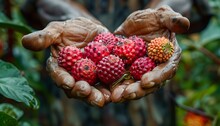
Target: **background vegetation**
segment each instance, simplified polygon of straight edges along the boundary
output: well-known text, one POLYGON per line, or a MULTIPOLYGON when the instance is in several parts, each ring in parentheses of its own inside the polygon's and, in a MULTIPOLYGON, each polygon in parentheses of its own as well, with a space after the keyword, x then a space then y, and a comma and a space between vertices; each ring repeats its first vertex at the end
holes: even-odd
POLYGON ((189 124, 190 120, 186 117, 191 117, 194 122, 195 126, 200 126, 211 125, 216 126, 220 125, 220 57, 220 1, 216 0, 208 0, 213 15, 207 26, 203 31, 197 33, 182 35, 177 35, 177 39, 182 49, 182 58, 177 72, 174 78, 165 86, 163 90, 155 94, 158 95, 165 90, 169 92, 168 96, 168 100, 171 105, 168 107, 162 104, 158 105, 156 100, 152 103, 150 98, 145 98, 129 103, 123 103, 102 108, 91 107, 79 101, 67 99, 61 90, 57 89, 46 73, 45 68, 45 60, 48 56, 48 51, 33 52, 23 48, 21 44, 21 37, 25 34, 32 32, 36 30, 27 23, 20 11, 20 6, 24 0, 15 0, 2 4, 4 0, 0 0, 0 76, 0 126, 12 126, 17 125, 21 126, 62 125, 77 125, 109 125, 116 120, 114 125, 138 125, 153 124, 153 122, 150 123, 149 120, 154 120, 159 125, 167 125, 171 124, 180 126, 189 124), (160 114, 164 111, 170 115, 172 121, 160 123, 161 118, 160 114), (189 113, 195 113, 198 117, 191 116, 189 113), (148 108, 154 106, 150 113, 148 108), (202 119, 195 121, 200 116, 202 119), (132 113, 137 111, 139 114, 132 113))

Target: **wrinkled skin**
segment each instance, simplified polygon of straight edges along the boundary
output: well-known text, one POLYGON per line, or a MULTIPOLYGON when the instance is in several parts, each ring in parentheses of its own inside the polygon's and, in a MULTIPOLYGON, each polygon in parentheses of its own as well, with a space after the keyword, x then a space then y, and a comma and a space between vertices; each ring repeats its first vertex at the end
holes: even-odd
POLYGON ((22 43, 25 48, 35 51, 38 51, 46 48, 50 46, 51 48, 51 55, 48 59, 47 64, 47 70, 53 80, 56 82, 57 86, 63 89, 69 98, 74 98, 81 99, 90 104, 101 107, 110 102, 120 102, 128 100, 137 99, 142 97, 148 94, 152 93, 162 86, 163 82, 173 77, 176 71, 180 58, 181 50, 175 38, 174 32, 178 33, 182 33, 186 31, 189 27, 189 23, 188 19, 173 11, 169 7, 165 6, 154 10, 148 9, 134 12, 123 22, 119 28, 115 30, 114 34, 120 34, 128 37, 132 35, 136 35, 142 38, 147 42, 156 37, 163 36, 168 37, 175 47, 175 51, 173 55, 168 62, 161 64, 155 68, 150 72, 143 75, 140 81, 135 82, 132 80, 128 80, 117 85, 113 88, 108 89, 100 85, 96 86, 90 86, 87 82, 83 81, 78 81, 76 82, 72 76, 62 68, 58 66, 57 59, 57 55, 60 49, 68 45, 74 45, 79 48, 83 48, 98 34, 102 32, 108 32, 108 29, 104 27, 101 23, 97 21, 92 19, 82 18, 77 18, 73 20, 69 20, 62 22, 52 22, 47 26, 43 30, 34 32, 30 34, 26 35, 22 38, 22 43))
POLYGON ((63 89, 69 98, 77 98, 82 99, 86 101, 91 104, 99 106, 103 106, 106 101, 110 101, 110 92, 103 88, 104 87, 95 88, 84 81, 79 81, 75 82, 74 78, 65 70, 61 67, 58 66, 57 59, 58 53, 62 47, 70 45, 74 45, 79 48, 85 47, 88 43, 92 41, 94 37, 100 33, 109 31, 98 21, 81 17, 73 20, 69 20, 61 22, 52 22, 46 26, 43 30, 37 31, 24 36, 23 35, 22 42, 23 46, 28 49, 35 51, 42 50, 50 46, 51 50, 51 55, 47 61, 47 70, 52 79, 56 82, 57 86, 63 89))

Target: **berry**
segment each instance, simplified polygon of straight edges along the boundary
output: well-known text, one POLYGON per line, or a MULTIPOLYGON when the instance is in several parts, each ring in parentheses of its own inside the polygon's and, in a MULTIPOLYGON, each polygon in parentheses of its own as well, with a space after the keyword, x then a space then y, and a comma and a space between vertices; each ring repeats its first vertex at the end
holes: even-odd
POLYGON ((183 126, 211 126, 212 120, 209 118, 202 115, 201 115, 191 112, 188 111, 185 116, 184 119, 184 123, 185 125, 183 126))
POLYGON ((118 56, 112 55, 111 55, 104 57, 97 65, 97 73, 99 78, 103 83, 108 85, 111 84, 119 79, 125 72, 124 64, 122 60, 122 58, 121 60, 118 56))
POLYGON ((125 38, 118 38, 118 42, 116 43, 114 48, 113 49, 113 54, 118 56, 122 59, 125 64, 125 65, 129 65, 134 61, 136 57, 135 44, 132 40, 125 38))
POLYGON ((117 39, 112 33, 108 32, 106 33, 101 33, 94 38, 94 41, 102 43, 106 46, 107 46, 107 47, 111 53, 112 51, 112 50, 114 46, 114 45, 117 41, 117 39))
POLYGON ((94 85, 96 83, 97 77, 96 71, 96 67, 95 63, 91 60, 86 58, 87 59, 82 59, 77 61, 73 66, 72 71, 71 69, 71 74, 75 79, 77 81, 82 80, 87 81, 90 85, 94 85))
POLYGON ((135 61, 131 66, 130 69, 130 74, 135 78, 133 79, 140 80, 142 76, 142 75, 152 70, 154 70, 152 69, 156 67, 156 66, 153 60, 148 57, 142 57, 140 58, 139 58, 136 60, 135 61))
POLYGON ((146 55, 146 49, 147 49, 145 41, 141 38, 136 36, 132 36, 130 37, 129 38, 129 39, 135 42, 135 48, 136 54, 136 58, 138 58, 142 57, 146 55))
POLYGON ((97 64, 102 58, 108 55, 110 55, 110 53, 107 47, 102 44, 103 43, 96 42, 92 42, 88 44, 84 49, 84 55, 88 58, 90 59, 97 64))
POLYGON ((173 45, 167 38, 163 37, 159 37, 157 38, 156 38, 152 40, 151 41, 148 45, 148 49, 147 47, 148 52, 148 56, 156 62, 158 63, 162 63, 165 62, 173 55, 174 51, 174 47, 173 45))
POLYGON ((68 71, 69 71, 73 68, 72 67, 76 61, 82 58, 83 58, 83 54, 80 49, 77 48, 73 46, 65 46, 67 47, 62 48, 60 52, 59 50, 57 61, 58 59, 58 65, 62 67, 68 71))

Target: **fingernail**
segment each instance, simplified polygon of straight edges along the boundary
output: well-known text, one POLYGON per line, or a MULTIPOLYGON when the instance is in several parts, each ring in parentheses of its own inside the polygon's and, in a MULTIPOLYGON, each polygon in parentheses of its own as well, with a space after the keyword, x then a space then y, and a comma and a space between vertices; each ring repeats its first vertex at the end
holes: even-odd
POLYGON ((136 93, 132 93, 130 94, 125 98, 129 99, 133 99, 136 98, 136 93))
POLYGON ((91 101, 90 103, 91 105, 96 106, 98 104, 94 101, 91 101))
POLYGON ((103 107, 104 104, 101 104, 101 103, 94 101, 89 102, 92 104, 90 105, 101 107, 103 107))
POLYGON ((79 97, 85 97, 85 95, 80 92, 76 92, 76 95, 79 97))
POLYGON ((85 85, 81 84, 80 87, 81 90, 85 90, 86 86, 85 88, 85 85))
POLYGON ((62 85, 63 90, 64 89, 68 89, 69 91, 70 87, 66 85, 62 85))
POLYGON ((155 84, 155 82, 149 82, 150 87, 154 86, 155 84))
POLYGON ((110 95, 104 94, 105 99, 109 99, 110 97, 110 95))
POLYGON ((69 76, 68 76, 64 78, 63 82, 65 85, 72 86, 72 85, 74 82, 73 83, 73 78, 72 78, 69 76))
POLYGON ((104 104, 104 102, 102 98, 100 98, 102 97, 98 95, 96 96, 95 96, 94 100, 90 102, 91 104, 97 106, 102 107, 104 104))

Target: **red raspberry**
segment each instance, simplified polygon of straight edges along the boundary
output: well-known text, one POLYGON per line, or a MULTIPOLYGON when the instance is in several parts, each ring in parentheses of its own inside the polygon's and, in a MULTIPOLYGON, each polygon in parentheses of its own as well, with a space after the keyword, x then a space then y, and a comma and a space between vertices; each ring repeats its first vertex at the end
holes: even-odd
POLYGON ((102 33, 98 35, 94 38, 94 42, 95 41, 102 43, 106 46, 107 46, 107 47, 111 53, 112 51, 112 50, 114 46, 114 45, 117 41, 117 39, 112 33, 108 32, 106 33, 102 33))
POLYGON ((57 61, 58 59, 58 65, 62 67, 68 71, 69 71, 73 68, 72 67, 76 61, 82 58, 83 58, 83 54, 80 49, 79 49, 74 46, 67 46, 63 48, 62 48, 60 52, 59 50, 57 61))
POLYGON ((86 58, 87 59, 82 59, 77 61, 74 65, 71 71, 71 75, 73 76, 76 81, 83 80, 87 82, 91 85, 94 85, 95 84, 97 80, 96 67, 95 63, 91 60, 86 58))
POLYGON ((141 38, 136 36, 132 36, 128 38, 135 42, 135 48, 136 54, 136 58, 139 58, 144 56, 148 53, 146 51, 147 47, 145 41, 141 38))
POLYGON ((103 57, 110 55, 110 53, 107 47, 102 44, 103 43, 96 42, 92 42, 88 44, 84 49, 84 56, 90 59, 97 64, 103 57))
POLYGON ((117 56, 113 55, 111 55, 104 57, 97 65, 97 72, 99 79, 105 84, 109 84, 107 85, 111 84, 116 81, 120 78, 122 77, 122 76, 125 72, 124 64, 121 59, 117 56))
POLYGON ((140 58, 139 58, 131 65, 130 70, 131 75, 135 78, 133 79, 140 80, 142 76, 142 75, 152 70, 154 70, 152 69, 156 67, 156 66, 153 60, 148 57, 142 57, 140 58))
POLYGON ((135 43, 131 40, 126 38, 122 39, 124 38, 118 38, 118 42, 116 43, 114 48, 113 49, 113 54, 118 56, 122 59, 126 66, 127 65, 133 64, 132 63, 135 59, 136 54, 135 47, 135 43))

